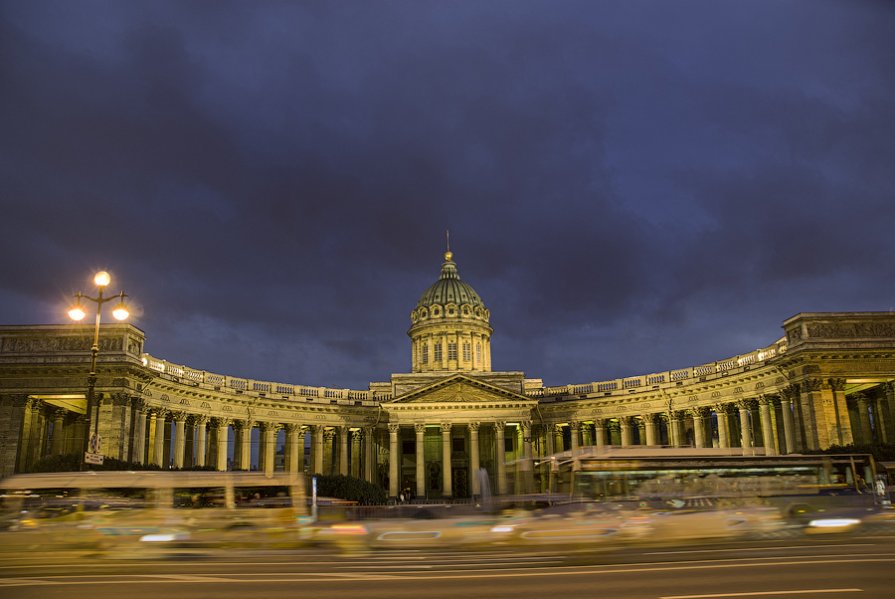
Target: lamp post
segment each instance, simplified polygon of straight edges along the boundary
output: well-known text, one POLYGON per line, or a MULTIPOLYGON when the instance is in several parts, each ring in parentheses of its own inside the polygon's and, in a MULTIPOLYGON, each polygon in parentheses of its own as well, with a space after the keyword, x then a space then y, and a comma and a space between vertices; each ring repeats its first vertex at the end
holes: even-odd
POLYGON ((102 308, 103 304, 111 301, 119 300, 112 313, 117 320, 124 320, 130 315, 124 301, 127 296, 123 291, 109 297, 104 297, 104 291, 111 281, 111 277, 107 271, 98 271, 94 277, 94 282, 97 287, 97 297, 91 297, 78 292, 75 297, 75 302, 68 312, 69 317, 76 321, 80 321, 85 318, 86 314, 81 302, 85 300, 92 302, 96 305, 96 310, 93 343, 91 347, 91 359, 86 402, 87 428, 84 441, 84 459, 83 463, 102 464, 101 441, 99 434, 99 412, 98 405, 94 414, 97 357, 99 353, 99 336, 102 308), (91 420, 93 425, 93 432, 89 434, 91 426, 91 420))

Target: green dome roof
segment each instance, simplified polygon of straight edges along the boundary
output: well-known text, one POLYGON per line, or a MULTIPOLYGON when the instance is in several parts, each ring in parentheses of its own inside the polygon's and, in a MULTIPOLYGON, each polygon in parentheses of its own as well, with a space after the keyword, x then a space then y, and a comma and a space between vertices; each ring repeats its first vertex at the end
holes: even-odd
POLYGON ((445 255, 445 261, 442 266, 439 279, 424 292, 418 302, 416 308, 427 307, 434 305, 444 305, 453 303, 459 306, 467 304, 473 307, 485 307, 483 301, 470 285, 460 280, 456 265, 452 259, 452 254, 449 250, 445 255))

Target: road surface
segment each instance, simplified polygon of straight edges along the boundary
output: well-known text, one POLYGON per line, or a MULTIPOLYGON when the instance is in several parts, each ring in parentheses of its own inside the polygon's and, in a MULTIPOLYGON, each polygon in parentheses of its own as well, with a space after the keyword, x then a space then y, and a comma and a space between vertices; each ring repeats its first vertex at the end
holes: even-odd
POLYGON ((891 599, 895 594, 895 535, 801 535, 790 538, 706 545, 683 545, 594 552, 530 548, 504 548, 482 551, 394 550, 354 555, 319 549, 249 551, 245 550, 175 551, 148 558, 145 554, 98 556, 83 552, 42 552, 38 546, 25 553, 0 552, 0 597, 6 599, 59 597, 132 599, 170 597, 248 598, 252 597, 375 598, 528 598, 679 599, 754 598, 831 599, 891 599))

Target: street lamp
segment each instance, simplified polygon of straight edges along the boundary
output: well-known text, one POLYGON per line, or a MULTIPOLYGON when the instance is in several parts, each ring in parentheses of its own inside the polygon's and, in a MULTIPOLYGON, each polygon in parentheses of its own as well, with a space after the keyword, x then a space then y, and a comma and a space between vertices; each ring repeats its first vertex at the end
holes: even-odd
POLYGON ((84 461, 89 463, 102 464, 101 439, 98 433, 99 425, 99 409, 93 414, 94 404, 95 386, 97 378, 96 370, 97 358, 99 351, 99 336, 102 305, 108 302, 118 300, 112 312, 113 316, 118 320, 124 320, 130 315, 124 301, 127 296, 123 291, 109 297, 104 297, 104 291, 111 281, 111 277, 107 271, 98 271, 94 277, 94 282, 97 287, 97 297, 91 297, 78 292, 75 297, 75 302, 68 312, 69 317, 76 321, 82 321, 87 315, 81 302, 85 300, 95 303, 96 307, 95 323, 93 343, 91 349, 91 363, 88 378, 87 402, 86 411, 88 422, 87 432, 90 432, 90 421, 93 420, 93 432, 89 436, 85 433, 84 446, 84 461))

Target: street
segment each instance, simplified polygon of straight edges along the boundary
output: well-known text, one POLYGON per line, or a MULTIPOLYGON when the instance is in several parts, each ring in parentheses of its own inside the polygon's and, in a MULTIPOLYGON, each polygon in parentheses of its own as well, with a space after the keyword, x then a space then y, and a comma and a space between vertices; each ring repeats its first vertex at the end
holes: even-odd
POLYGON ((0 594, 6 598, 80 597, 155 598, 164 593, 179 597, 208 597, 305 596, 334 599, 349 596, 401 598, 508 597, 519 599, 550 596, 571 598, 593 596, 616 599, 706 599, 726 597, 846 597, 887 599, 893 596, 893 564, 895 560, 895 535, 844 535, 796 536, 782 539, 716 544, 654 547, 596 552, 499 548, 483 551, 402 550, 349 554, 317 550, 217 550, 213 552, 174 551, 149 559, 141 554, 98 557, 82 552, 25 553, 0 555, 0 594))

